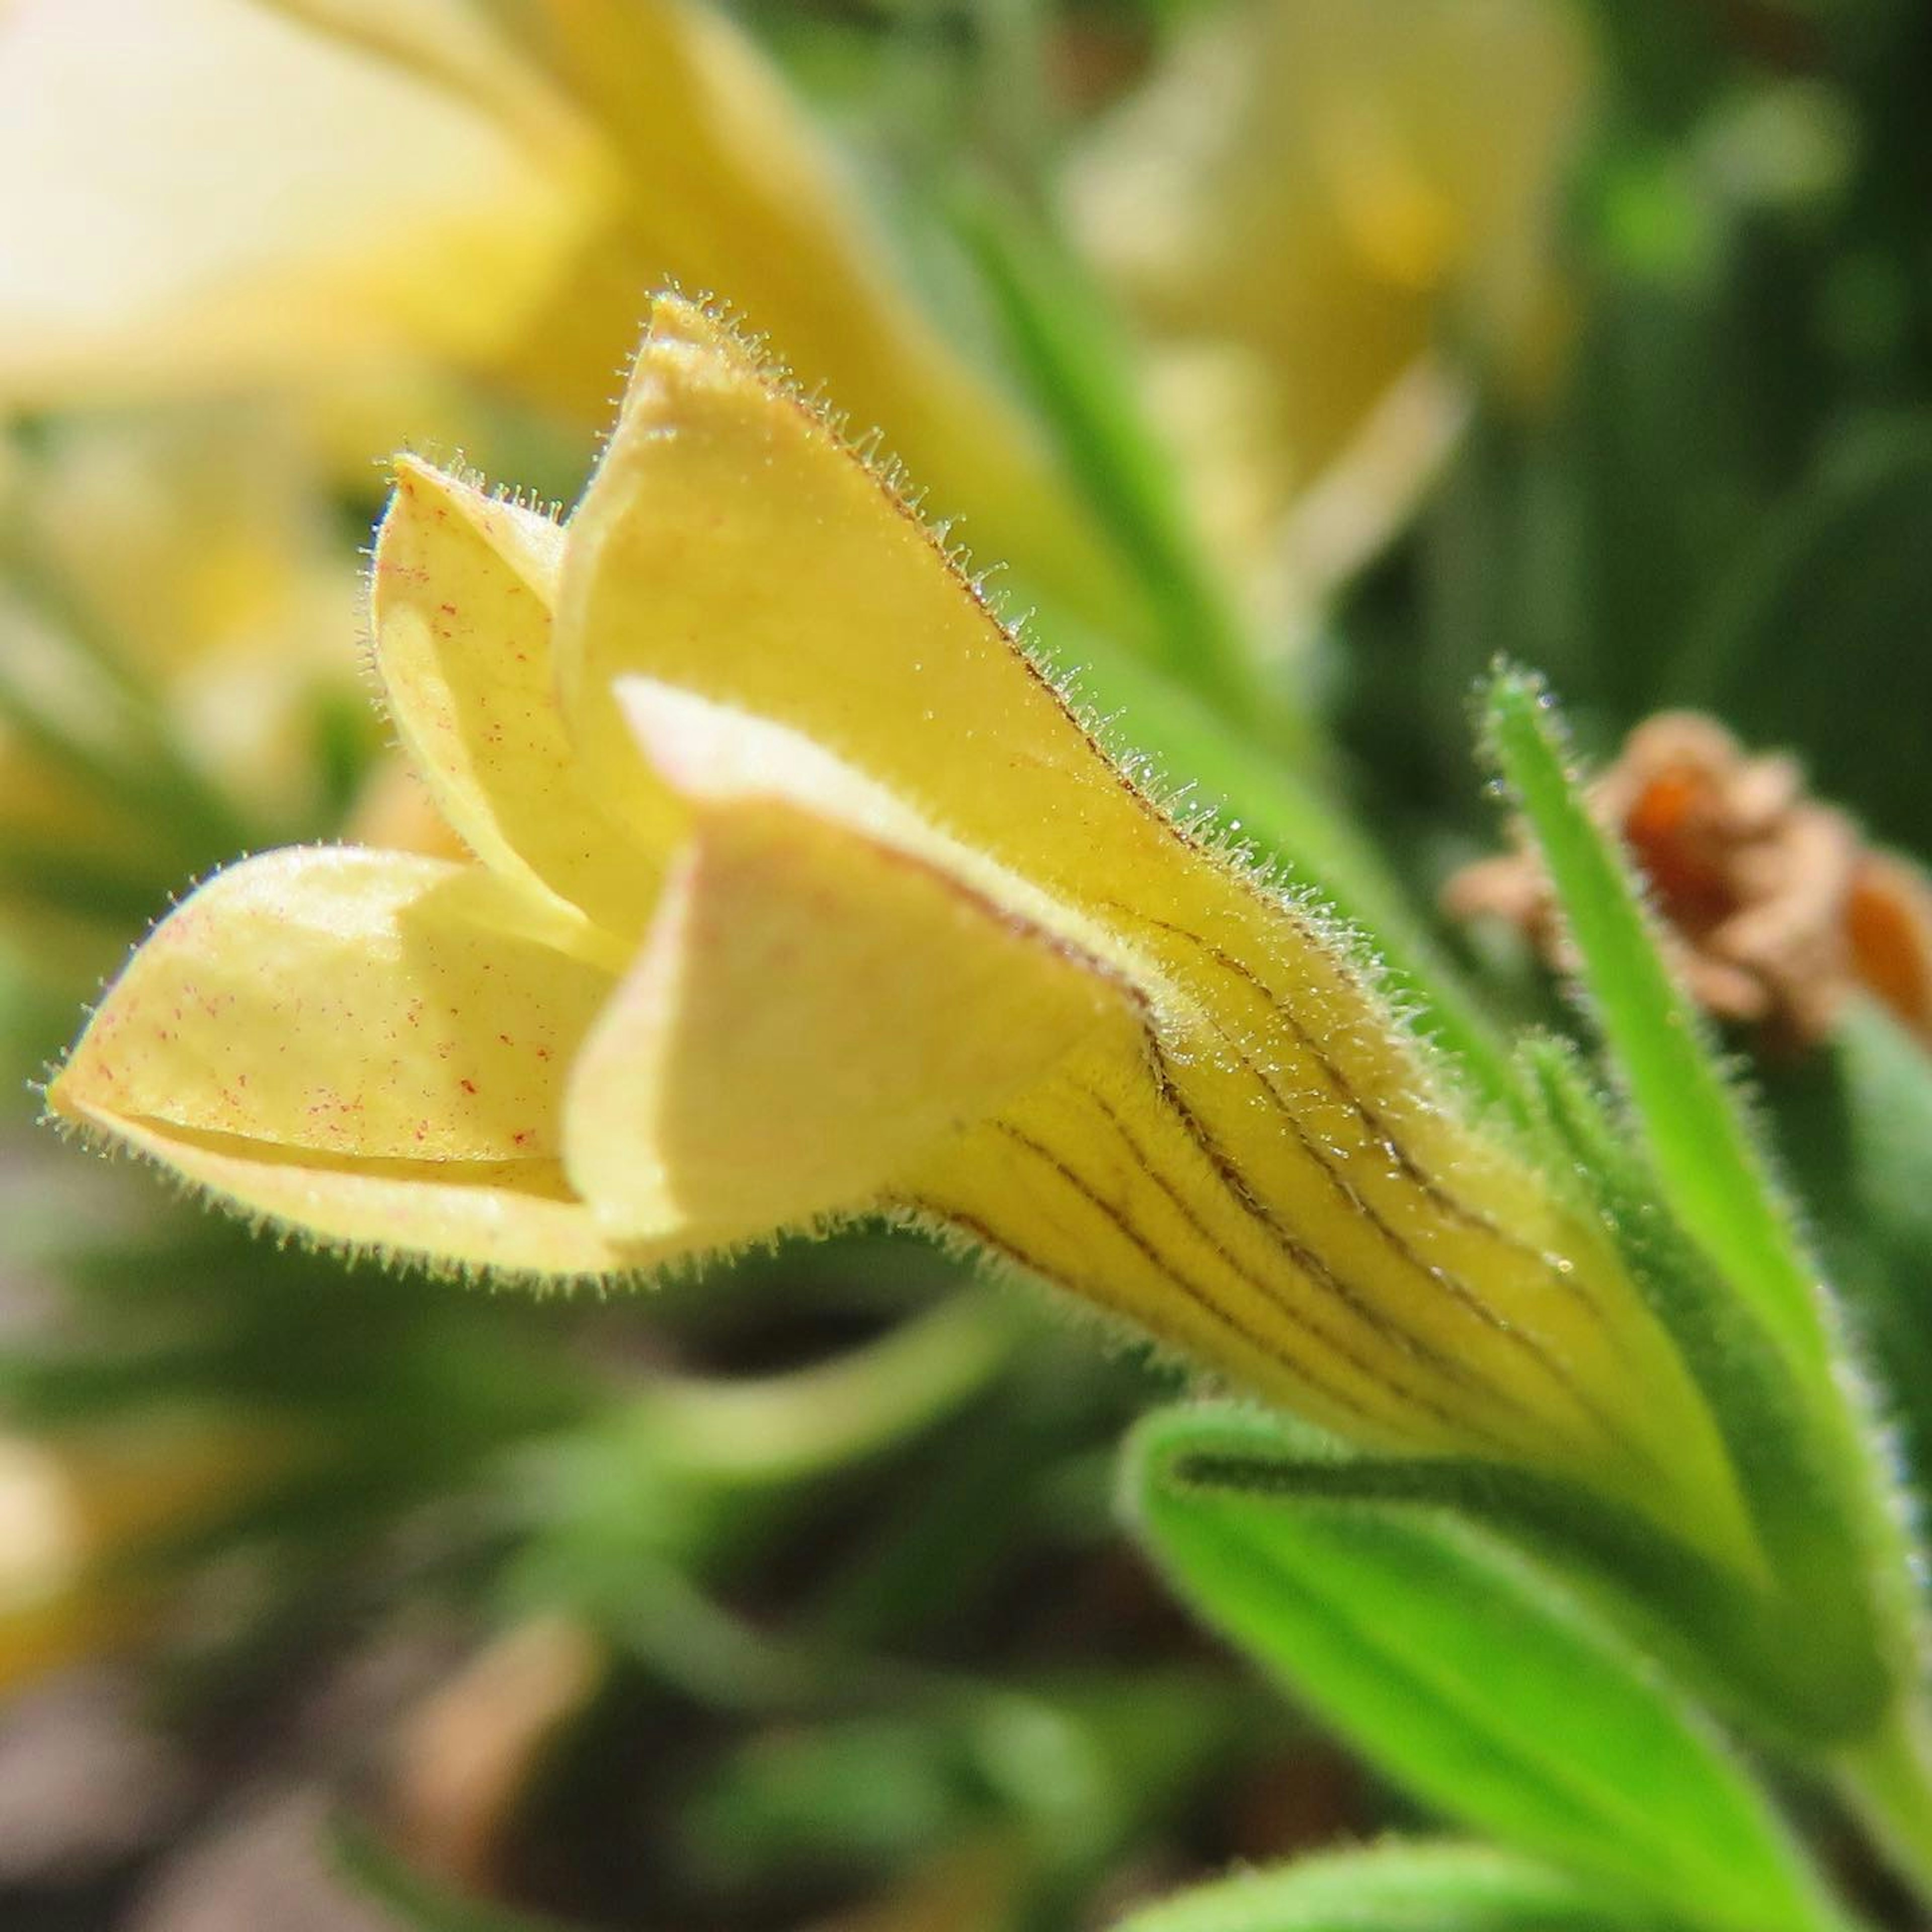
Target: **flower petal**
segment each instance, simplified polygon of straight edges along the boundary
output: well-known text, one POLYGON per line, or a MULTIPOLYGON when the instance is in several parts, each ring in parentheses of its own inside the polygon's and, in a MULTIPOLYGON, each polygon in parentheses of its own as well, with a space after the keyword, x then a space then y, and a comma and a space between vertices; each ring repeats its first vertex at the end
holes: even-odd
POLYGON ((1131 1013, 1133 994, 1112 965, 1035 914, 1052 911, 1020 881, 952 847, 793 733, 638 681, 625 694, 668 781, 690 786, 695 821, 635 964, 580 1054, 568 1095, 564 1148, 570 1178, 614 1233, 723 1241, 872 1204, 895 1173, 933 1142, 998 1109, 1106 1021, 1131 1013))
POLYGON ((1592 60, 1573 10, 1548 0, 1418 0, 1394 9, 1334 0, 1200 10, 1173 38, 1147 86, 1090 126, 1070 152, 1060 190, 1070 228, 1138 322, 1149 354, 1153 403, 1222 550, 1304 616, 1342 573, 1356 569, 1413 508, 1466 414, 1472 354, 1514 389, 1532 392, 1548 374, 1562 335, 1561 251, 1551 245, 1567 156, 1584 118, 1592 60), (1511 74, 1513 112, 1492 112, 1486 76, 1511 74))
POLYGON ((1148 868, 1171 871, 1171 829, 1120 778, 1042 674, 980 602, 917 517, 803 400, 771 380, 728 330, 690 302, 663 297, 636 361, 617 431, 570 527, 557 612, 557 663, 566 712, 584 754, 602 775, 620 770, 635 754, 610 689, 617 675, 640 672, 790 725, 912 800, 943 827, 1061 892, 1100 871, 1099 892, 1117 898, 1148 868))
POLYGON ((296 849, 268 854, 216 875, 157 929, 112 987, 50 1093, 56 1110, 119 1132, 177 1131, 232 1138, 239 1152, 272 1160, 280 1150, 340 1161, 525 1162, 555 1154, 562 1072, 610 986, 604 974, 506 924, 490 924, 485 880, 466 869, 428 858, 356 849, 296 849))
POLYGON ((317 1244, 464 1270, 480 1270, 538 1279, 598 1277, 646 1269, 688 1252, 684 1243, 652 1246, 613 1242, 600 1228, 591 1210, 573 1195, 556 1159, 491 1162, 339 1160, 145 1120, 99 1116, 68 1094, 56 1096, 59 1108, 173 1171, 193 1186, 317 1244))
POLYGON ((593 788, 572 754, 556 703, 550 627, 565 532, 548 518, 414 460, 403 460, 376 549, 373 601, 376 658, 393 719, 413 760, 456 832, 491 869, 558 896, 610 932, 634 935, 648 914, 661 859, 674 832, 663 792, 634 758, 593 788))
POLYGON ((1290 1003, 1314 1024, 1336 1025, 1335 1052, 1370 1090, 1412 1091, 1416 1072, 1386 1030, 1360 1024, 1364 994, 1333 938, 1252 873, 1191 841, 1106 753, 1053 686, 977 599, 915 516, 802 400, 774 386, 728 332, 692 304, 668 297, 658 302, 611 446, 569 529, 557 614, 556 656, 566 716, 586 763, 600 774, 620 772, 635 752, 614 686, 637 672, 788 725, 910 803, 923 819, 1145 950, 1173 979, 1196 981, 1217 954, 1249 962, 1262 1010, 1290 1003))
MULTIPOLYGON (((587 149, 553 140, 538 159, 528 128, 506 124, 502 88, 487 100, 454 90, 450 77, 242 0, 22 0, 0 13, 0 226, 9 238, 0 266, 0 388, 39 402, 104 386, 130 395, 338 369, 369 356, 418 351, 466 360, 495 354, 514 336, 596 211, 587 149)), ((466 44, 455 63, 472 86, 482 56, 466 44)))

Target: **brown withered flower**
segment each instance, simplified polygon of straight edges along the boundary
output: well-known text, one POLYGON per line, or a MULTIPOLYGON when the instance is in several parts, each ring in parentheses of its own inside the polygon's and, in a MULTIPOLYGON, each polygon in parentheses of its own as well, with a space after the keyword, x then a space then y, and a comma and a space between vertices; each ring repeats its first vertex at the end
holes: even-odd
MULTIPOLYGON (((1668 712, 1648 718, 1632 730, 1617 759, 1592 784, 1587 796, 1598 822, 1620 837, 1646 881, 1676 966, 1692 996, 1717 1018, 1756 1028, 1768 1045, 1800 1050, 1827 1035, 1846 997, 1856 988, 1874 995, 1932 1049, 1932 885, 1907 861, 1868 847, 1846 814, 1808 795, 1798 762, 1784 754, 1748 754, 1720 724, 1696 712, 1668 712)), ((1500 917, 1522 929, 1554 965, 1566 969, 1574 963, 1542 865, 1520 840, 1517 850, 1465 867, 1446 884, 1442 903, 1452 917, 1500 917)))

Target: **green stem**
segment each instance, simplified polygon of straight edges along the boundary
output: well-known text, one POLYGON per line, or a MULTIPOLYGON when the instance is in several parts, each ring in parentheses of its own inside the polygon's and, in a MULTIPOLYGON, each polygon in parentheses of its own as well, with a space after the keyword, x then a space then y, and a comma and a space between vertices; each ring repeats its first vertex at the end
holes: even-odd
POLYGON ((1897 1876, 1909 1885, 1922 1903, 1932 1908, 1932 1723, 1918 1700, 1903 1698, 1896 1702, 1885 1722, 1864 1742, 1840 1756, 1837 1768, 1838 1790, 1847 1808, 1860 1822, 1897 1876))
POLYGON ((1004 1367, 1026 1331, 1000 1298, 982 1292, 958 1292, 874 1341, 830 1361, 771 1377, 733 1380, 663 1377, 640 1402, 676 1466, 722 1483, 759 1486, 795 1482, 878 1453, 938 1420, 976 1394, 1004 1367))

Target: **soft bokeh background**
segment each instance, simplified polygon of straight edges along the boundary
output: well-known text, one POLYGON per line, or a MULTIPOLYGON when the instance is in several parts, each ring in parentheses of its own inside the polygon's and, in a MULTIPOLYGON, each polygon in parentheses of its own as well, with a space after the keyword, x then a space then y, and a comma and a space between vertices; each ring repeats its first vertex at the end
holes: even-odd
MULTIPOLYGON (((1425 915, 1449 871, 1498 839, 1468 745, 1468 692, 1498 650, 1548 670, 1599 752, 1660 706, 1706 707, 1754 746, 1786 747, 1886 846, 1931 851, 1932 17, 1912 0, 886 0, 705 11, 642 0, 10 0, 0 30, 0 1031, 12 1093, 0 1149, 0 1919, 19 1928, 622 1927, 924 1932, 1100 1926, 1154 1891, 1399 1820, 1395 1802, 1171 1609, 1114 1527, 1112 1445, 1177 1376, 917 1244, 866 1233, 626 1296, 536 1301, 283 1252, 37 1130, 32 1082, 169 894, 244 849, 335 836, 432 848, 440 836, 368 701, 359 574, 389 452, 406 443, 567 504, 586 476, 648 289, 715 292, 863 434, 873 430, 1093 698, 1235 818, 1247 786, 1282 786, 1347 873, 1361 833, 1425 915)), ((1759 1074, 1842 1279, 1897 1361, 1932 1363, 1932 1324, 1909 1295, 1932 1227, 1894 1213, 1877 1249, 1842 1107, 1849 1048, 1767 1057, 1759 1074)), ((1558 1010, 1527 947, 1444 933, 1513 1015, 1558 1010)))

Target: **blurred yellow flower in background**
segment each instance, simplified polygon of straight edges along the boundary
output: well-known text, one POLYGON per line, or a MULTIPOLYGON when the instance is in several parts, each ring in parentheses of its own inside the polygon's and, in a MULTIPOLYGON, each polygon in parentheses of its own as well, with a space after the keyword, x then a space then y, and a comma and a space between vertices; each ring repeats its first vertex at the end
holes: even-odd
POLYGON ((8 182, 9 248, 0 278, 0 394, 38 402, 132 399, 326 375, 406 353, 476 366, 507 352, 538 302, 556 264, 592 220, 595 157, 562 110, 454 0, 307 8, 241 0, 173 0, 162 8, 106 0, 14 0, 0 18, 0 150, 8 182))
POLYGON ((1472 1127, 1333 936, 1295 902, 1179 826, 1107 754, 886 483, 702 310, 667 298, 636 361, 619 425, 585 498, 566 526, 440 472, 406 464, 378 547, 376 653, 394 723, 476 866, 339 848, 273 852, 218 874, 155 932, 110 992, 49 1096, 57 1113, 145 1153, 232 1205, 328 1242, 541 1277, 614 1274, 875 1214, 965 1238, 1372 1446, 1496 1460, 1582 1478, 1748 1566, 1751 1550, 1724 1454, 1695 1387, 1599 1230, 1504 1143, 1472 1127))
POLYGON ((184 1542, 225 1521, 290 1466, 287 1445, 272 1446, 266 1432, 202 1420, 169 1424, 148 1418, 137 1424, 60 1432, 46 1439, 2 1434, 0 1438, 0 1700, 42 1676, 98 1654, 141 1642, 162 1612, 167 1560, 184 1542))
POLYGON ((1205 528, 1276 610, 1305 613, 1406 517, 1462 421, 1469 369, 1492 370, 1507 388, 1532 389, 1546 373, 1560 340, 1563 299, 1553 243, 1565 171, 1589 104, 1592 62, 1581 23, 1564 0, 1247 0, 1192 15, 1150 82, 1086 138, 1064 184, 1070 224, 1150 338, 1154 406, 1196 476, 1205 528))
MULTIPOLYGON (((828 148, 753 46, 722 16, 681 0, 534 0, 495 16, 459 0, 18 0, 0 13, 0 173, 10 245, 0 271, 0 404, 92 402, 292 384, 322 389, 452 370, 557 412, 586 439, 604 421, 650 289, 670 279, 728 300, 748 326, 782 339, 802 380, 836 394, 860 434, 880 428, 972 542, 1102 625, 1128 620, 1114 568, 1027 419, 942 339, 904 295, 828 148)), ((386 454, 398 440, 452 441, 472 425, 424 414, 419 408, 364 454, 386 454)))

